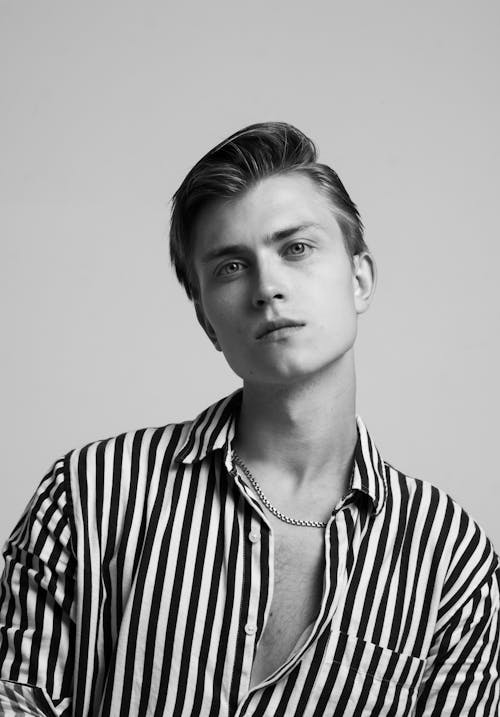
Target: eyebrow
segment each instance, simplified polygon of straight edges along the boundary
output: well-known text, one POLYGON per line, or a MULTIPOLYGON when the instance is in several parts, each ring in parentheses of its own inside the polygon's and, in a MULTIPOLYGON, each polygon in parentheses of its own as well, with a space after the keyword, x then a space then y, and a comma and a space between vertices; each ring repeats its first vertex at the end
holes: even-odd
MULTIPOLYGON (((217 259, 244 252, 248 247, 244 244, 232 244, 207 251, 201 258, 200 261, 203 264, 207 264, 217 259)), ((310 222, 282 229, 275 232, 265 238, 265 243, 269 244, 283 240, 295 234, 310 228, 318 228, 321 226, 314 222, 310 222)))

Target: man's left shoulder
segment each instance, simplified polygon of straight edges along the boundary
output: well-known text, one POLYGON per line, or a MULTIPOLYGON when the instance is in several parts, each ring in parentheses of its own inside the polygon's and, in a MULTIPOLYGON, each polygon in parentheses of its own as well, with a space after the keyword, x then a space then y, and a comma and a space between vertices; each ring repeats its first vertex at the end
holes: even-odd
POLYGON ((499 557, 491 541, 484 530, 465 508, 443 489, 426 480, 408 475, 384 461, 388 503, 398 513, 399 517, 419 538, 419 549, 422 553, 430 550, 434 555, 434 562, 446 565, 446 577, 449 586, 458 581, 463 584, 468 581, 471 590, 490 580, 495 573, 499 574, 499 557))

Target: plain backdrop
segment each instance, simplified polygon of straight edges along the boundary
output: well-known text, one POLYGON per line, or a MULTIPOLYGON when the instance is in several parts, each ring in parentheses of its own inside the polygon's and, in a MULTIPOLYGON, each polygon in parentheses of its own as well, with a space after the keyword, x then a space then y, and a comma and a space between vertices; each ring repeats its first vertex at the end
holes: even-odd
POLYGON ((74 447, 130 429, 188 419, 241 384, 206 338, 168 263, 169 199, 192 164, 219 140, 249 123, 279 119, 296 125, 318 142, 321 160, 336 168, 365 220, 367 241, 379 265, 379 285, 372 309, 360 319, 357 353, 359 410, 385 458, 404 471, 435 483, 460 501, 500 547, 498 468, 497 459, 500 349, 498 216, 500 181, 499 6, 498 1, 368 2, 235 2, 86 2, 0 1, 0 200, 2 349, 1 392, 2 469, 0 507, 0 540, 5 540, 35 488, 55 459, 74 447))

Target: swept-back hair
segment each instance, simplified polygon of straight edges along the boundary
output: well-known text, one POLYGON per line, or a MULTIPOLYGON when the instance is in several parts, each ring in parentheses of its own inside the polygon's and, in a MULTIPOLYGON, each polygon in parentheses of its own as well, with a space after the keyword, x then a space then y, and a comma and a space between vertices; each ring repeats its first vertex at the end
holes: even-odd
POLYGON ((177 276, 191 300, 197 297, 198 283, 193 263, 193 228, 201 210, 213 200, 235 198, 263 179, 274 175, 296 172, 308 176, 331 202, 333 213, 340 227, 348 253, 352 257, 367 250, 363 235, 363 225, 357 208, 349 196, 339 177, 331 167, 317 162, 317 150, 315 144, 297 128, 283 122, 268 122, 251 125, 235 133, 212 149, 195 164, 173 196, 170 233, 170 257, 177 276))

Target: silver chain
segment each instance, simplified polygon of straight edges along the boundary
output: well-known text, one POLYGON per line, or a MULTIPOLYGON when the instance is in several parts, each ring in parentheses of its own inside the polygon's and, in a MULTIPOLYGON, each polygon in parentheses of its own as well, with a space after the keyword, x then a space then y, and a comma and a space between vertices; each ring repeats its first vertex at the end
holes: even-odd
POLYGON ((295 519, 287 515, 276 509, 265 495, 250 471, 233 449, 232 454, 233 461, 238 464, 250 482, 261 501, 265 506, 275 517, 288 524, 303 527, 310 527, 323 528, 327 526, 326 522, 319 521, 295 519))

